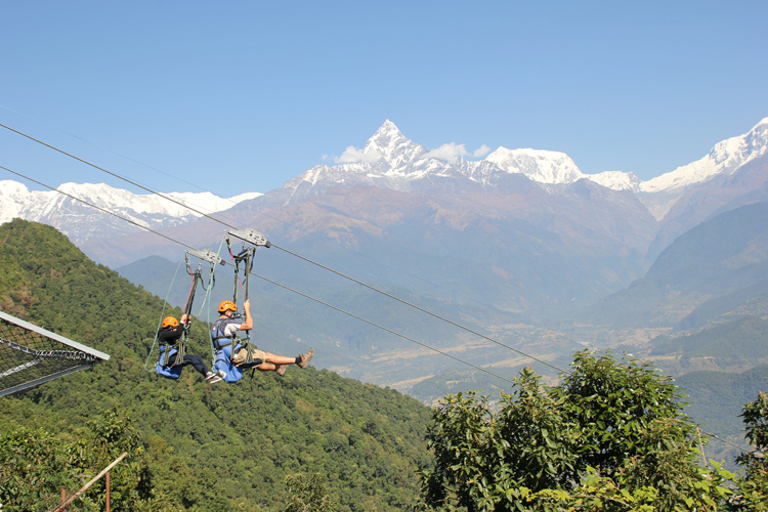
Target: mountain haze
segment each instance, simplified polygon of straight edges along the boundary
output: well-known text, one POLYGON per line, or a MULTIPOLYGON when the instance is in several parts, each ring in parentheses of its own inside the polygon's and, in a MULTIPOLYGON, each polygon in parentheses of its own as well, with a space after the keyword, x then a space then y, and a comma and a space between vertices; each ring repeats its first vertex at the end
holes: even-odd
MULTIPOLYGON (((636 281, 627 289, 610 296, 588 309, 590 322, 617 327, 638 327, 645 326, 668 327, 697 325, 703 318, 699 309, 698 321, 690 316, 698 308, 710 304, 710 314, 721 314, 751 300, 765 296, 768 273, 768 201, 740 207, 724 213, 695 227, 679 237, 662 252, 644 277, 636 281), (729 296, 729 308, 711 308, 718 302, 722 305, 729 296)), ((768 314, 765 302, 756 312, 768 314)))

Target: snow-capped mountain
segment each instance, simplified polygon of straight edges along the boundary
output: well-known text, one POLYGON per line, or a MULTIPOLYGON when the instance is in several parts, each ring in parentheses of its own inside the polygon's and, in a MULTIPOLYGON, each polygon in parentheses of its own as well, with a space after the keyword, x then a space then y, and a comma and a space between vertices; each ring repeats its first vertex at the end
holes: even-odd
POLYGON ((495 164, 508 173, 521 173, 533 180, 542 183, 554 184, 563 183, 572 183, 585 177, 570 157, 564 153, 559 152, 533 149, 529 148, 511 150, 500 146, 498 149, 488 155, 485 160, 495 164))
POLYGON ((679 190, 707 180, 718 174, 731 174, 743 165, 768 153, 768 117, 766 117, 747 133, 743 135, 727 139, 716 144, 706 156, 696 161, 642 183, 639 190, 647 193, 679 190))
POLYGON ((637 192, 641 200, 658 220, 664 219, 679 199, 690 189, 721 176, 730 176, 746 166, 768 154, 768 117, 765 117, 746 134, 727 139, 716 144, 705 157, 640 184, 637 192))
POLYGON ((360 184, 407 192, 439 189, 443 186, 459 190, 462 186, 475 187, 493 187, 506 176, 512 174, 523 175, 543 185, 570 184, 585 176, 568 156, 560 152, 529 149, 510 150, 501 146, 483 161, 468 161, 453 154, 430 149, 415 143, 404 136, 392 122, 387 120, 360 150, 350 146, 335 166, 323 165, 317 166, 285 183, 281 193, 273 194, 274 199, 278 198, 285 204, 294 204, 338 186, 350 188, 360 184))
POLYGON ((320 165, 285 183, 282 193, 272 196, 286 204, 294 204, 336 186, 351 187, 364 184, 406 192, 441 189, 449 178, 451 190, 460 188, 460 184, 478 187, 494 187, 508 175, 522 175, 545 187, 571 184, 584 178, 612 190, 633 192, 657 219, 661 220, 675 203, 690 187, 707 181, 718 175, 734 173, 748 163, 765 155, 768 150, 768 118, 765 118, 746 134, 725 140, 715 145, 708 155, 697 161, 644 182, 631 172, 611 171, 595 174, 584 174, 567 154, 560 152, 543 150, 498 148, 481 161, 468 161, 460 157, 445 156, 438 150, 431 150, 406 138, 392 122, 387 120, 360 150, 350 146, 335 166, 320 165))
POLYGON ((95 237, 107 238, 140 230, 139 225, 156 230, 189 222, 200 216, 226 210, 245 200, 257 198, 261 193, 248 193, 229 198, 221 198, 209 192, 197 193, 173 193, 165 194, 170 200, 151 194, 135 194, 103 184, 87 184, 64 183, 55 191, 30 191, 23 184, 13 181, 0 181, 0 224, 17 217, 54 226, 78 244, 95 237), (97 209, 85 203, 110 211, 138 225, 133 225, 97 209))

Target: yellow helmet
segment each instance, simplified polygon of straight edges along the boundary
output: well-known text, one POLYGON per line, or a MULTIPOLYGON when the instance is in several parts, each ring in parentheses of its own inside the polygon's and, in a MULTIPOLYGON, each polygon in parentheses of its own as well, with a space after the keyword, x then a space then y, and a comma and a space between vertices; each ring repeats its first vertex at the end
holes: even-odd
POLYGON ((164 318, 161 324, 162 328, 175 327, 179 325, 178 321, 175 317, 171 316, 167 316, 169 317, 164 318))
POLYGON ((230 310, 236 313, 237 309, 237 308, 233 301, 226 300, 222 302, 221 302, 218 308, 218 312, 223 314, 225 311, 230 310))

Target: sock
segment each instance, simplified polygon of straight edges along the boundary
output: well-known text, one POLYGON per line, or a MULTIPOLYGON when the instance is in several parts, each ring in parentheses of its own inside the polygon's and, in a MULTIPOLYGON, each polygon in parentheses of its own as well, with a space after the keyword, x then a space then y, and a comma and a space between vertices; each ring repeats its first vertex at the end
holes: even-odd
POLYGON ((295 364, 299 364, 301 361, 301 356, 299 356, 295 358, 295 364))

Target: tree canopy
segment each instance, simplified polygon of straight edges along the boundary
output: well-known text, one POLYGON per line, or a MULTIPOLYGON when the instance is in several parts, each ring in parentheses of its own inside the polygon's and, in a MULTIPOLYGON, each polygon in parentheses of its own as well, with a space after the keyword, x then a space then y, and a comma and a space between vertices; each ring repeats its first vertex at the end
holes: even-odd
MULTIPOLYGON (((617 362, 609 353, 600 356, 583 351, 576 354, 571 372, 556 386, 545 386, 533 372, 524 369, 515 381, 515 393, 504 395, 497 405, 473 393, 448 395, 435 410, 426 438, 435 458, 422 469, 422 498, 426 508, 443 511, 574 510, 659 510, 717 510, 719 506, 745 510, 766 510, 757 504, 767 496, 764 482, 765 473, 762 459, 748 456, 748 479, 738 478, 711 461, 701 466, 696 428, 682 412, 681 397, 672 381, 632 357, 617 362), (735 502, 731 497, 744 495, 735 502)), ((768 412, 764 396, 745 408, 749 439, 763 447, 768 412)))

